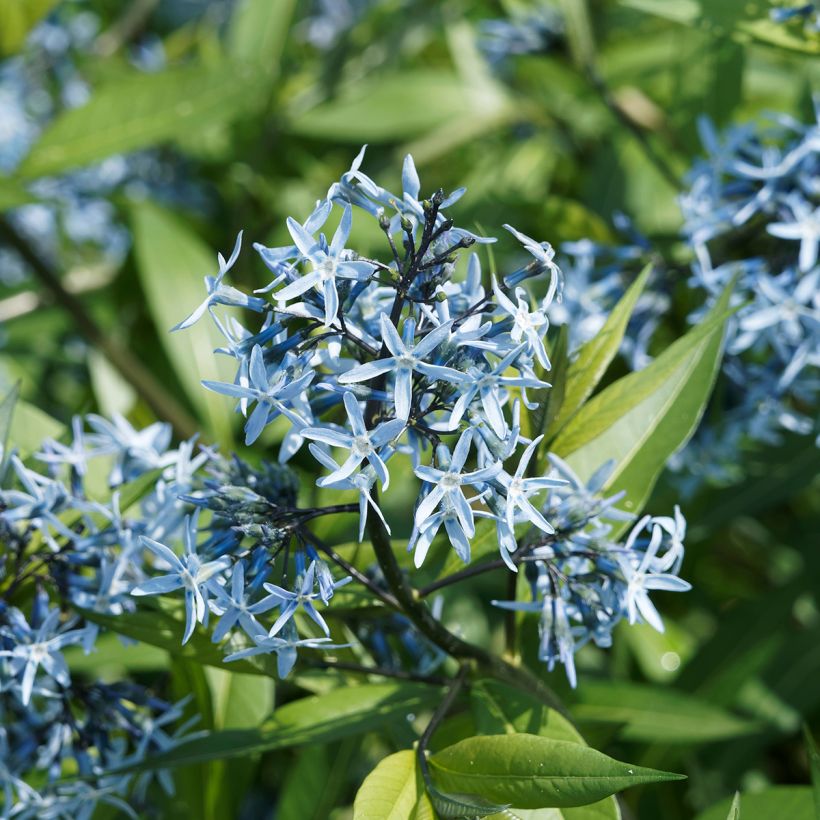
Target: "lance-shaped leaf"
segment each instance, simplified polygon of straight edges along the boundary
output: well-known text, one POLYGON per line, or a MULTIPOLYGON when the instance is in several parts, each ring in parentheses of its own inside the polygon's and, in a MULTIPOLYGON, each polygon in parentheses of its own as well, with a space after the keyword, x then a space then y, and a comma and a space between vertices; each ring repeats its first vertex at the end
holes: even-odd
POLYGON ((611 385, 587 402, 558 435, 552 446, 553 450, 565 459, 584 482, 605 462, 612 460, 615 465, 604 489, 610 492, 625 491, 626 496, 621 505, 626 511, 637 514, 642 508, 668 458, 684 445, 696 428, 708 400, 720 364, 725 323, 731 312, 727 310, 731 285, 702 322, 673 344, 644 369, 628 375, 611 385))
POLYGON ((260 101, 253 86, 254 72, 248 67, 238 68, 227 62, 213 68, 195 64, 151 74, 136 71, 119 76, 97 89, 85 105, 62 112, 46 130, 19 169, 19 176, 29 178, 50 175, 98 161, 110 155, 128 152, 178 138, 182 139, 216 124, 224 124, 253 108, 260 101))
POLYGON ((439 752, 429 759, 435 785, 447 793, 476 795, 492 802, 511 805, 525 809, 580 806, 595 802, 631 786, 682 779, 682 775, 659 771, 621 762, 581 744, 526 734, 514 734, 469 738, 439 752))
POLYGON ((184 743, 133 766, 118 770, 122 772, 143 771, 237 757, 312 743, 327 743, 376 729, 434 706, 440 698, 440 691, 437 687, 401 682, 346 686, 322 695, 295 700, 276 710, 272 718, 256 729, 218 731, 184 743))

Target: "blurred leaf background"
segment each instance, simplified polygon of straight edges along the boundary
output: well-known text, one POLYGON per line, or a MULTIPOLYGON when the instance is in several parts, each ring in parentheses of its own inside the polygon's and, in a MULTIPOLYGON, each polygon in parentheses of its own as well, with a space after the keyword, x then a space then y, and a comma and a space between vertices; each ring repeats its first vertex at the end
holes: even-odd
MULTIPOLYGON (((232 274, 245 289, 263 286, 267 275, 249 243, 282 244, 286 216, 303 219, 366 142, 368 173, 392 187, 403 155, 412 151, 426 187, 469 188, 460 206, 460 224, 496 235, 503 221, 555 245, 581 237, 614 241, 613 214, 622 210, 681 271, 659 345, 683 334, 695 297, 687 287, 677 196, 700 146, 695 118, 706 113, 719 127, 752 119, 771 109, 810 121, 819 68, 820 37, 798 24, 776 25, 764 0, 567 0, 557 3, 408 0, 302 0, 0 2, 0 119, 5 96, 27 95, 27 122, 0 121, 0 386, 4 395, 19 380, 24 401, 15 418, 11 440, 29 452, 78 412, 123 413, 139 425, 164 417, 184 436, 201 429, 202 440, 238 448, 239 420, 224 400, 200 388, 200 379, 227 377, 209 351, 220 342, 204 321, 186 335, 167 332, 203 298, 202 277, 216 272, 216 250, 228 253, 241 229, 247 246, 232 274), (542 43, 531 53, 498 56, 484 22, 501 18, 542 22, 542 43), (27 238, 27 254, 3 226, 27 238)), ((690 528, 684 573, 695 589, 664 601, 666 634, 641 626, 621 629, 610 652, 582 650, 578 692, 562 691, 588 740, 614 757, 688 774, 689 780, 633 790, 623 800, 625 818, 689 818, 723 798, 744 794, 809 783, 809 763, 800 726, 820 732, 820 565, 816 451, 799 439, 784 444, 740 456, 744 480, 725 490, 705 489, 684 506, 690 528)), ((393 725, 378 733, 185 769, 174 803, 206 817, 346 818, 358 785, 381 757, 406 746, 415 726, 393 725)), ((125 668, 176 694, 191 692, 208 728, 255 728, 271 710, 273 687, 265 677, 221 672, 147 646, 126 653, 112 641, 89 674, 125 668)), ((457 586, 445 610, 465 635, 491 640, 501 627, 485 614, 492 581, 457 586)), ((301 690, 320 691, 339 681, 307 675, 276 692, 278 706, 301 690)), ((647 508, 661 513, 677 502, 675 486, 661 477, 647 508)), ((355 246, 379 254, 379 238, 354 227, 355 246)), ((501 267, 513 245, 503 240, 492 250, 501 267)), ((563 691, 562 674, 554 673, 548 683, 563 691)), ((604 383, 624 373, 614 362, 604 383)), ((401 510, 399 487, 388 502, 401 510)), ((331 533, 338 544, 354 533, 331 533)))

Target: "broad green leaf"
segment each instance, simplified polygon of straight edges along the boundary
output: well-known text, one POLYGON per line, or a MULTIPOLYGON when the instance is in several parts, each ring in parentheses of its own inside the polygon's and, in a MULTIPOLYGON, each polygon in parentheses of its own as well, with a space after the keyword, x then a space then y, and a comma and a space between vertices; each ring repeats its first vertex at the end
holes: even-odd
POLYGON ((149 201, 135 202, 131 208, 137 269, 160 340, 186 393, 204 418, 210 431, 221 442, 229 444, 233 404, 230 400, 203 387, 202 379, 233 382, 234 373, 227 357, 213 354, 214 349, 224 342, 209 316, 203 316, 194 326, 171 333, 171 328, 184 319, 205 297, 204 276, 216 273, 217 264, 216 255, 174 214, 149 201))
POLYGON ((54 174, 97 161, 111 155, 136 150, 201 131, 216 124, 226 123, 252 109, 259 102, 254 87, 254 71, 248 67, 236 67, 226 62, 213 68, 194 64, 150 74, 135 72, 120 76, 96 90, 87 104, 64 112, 48 127, 19 169, 19 175, 28 178, 54 174))
POLYGON ((327 743, 376 729, 396 720, 403 720, 422 709, 434 707, 440 698, 440 689, 419 684, 392 682, 343 687, 319 696, 312 696, 293 701, 276 710, 272 718, 256 729, 218 731, 201 738, 182 743, 170 750, 122 771, 142 771, 234 757, 244 757, 262 752, 314 743, 327 743))
POLYGON ((405 750, 391 755, 383 759, 365 779, 356 795, 353 810, 353 820, 416 820, 419 816, 419 807, 431 817, 432 811, 429 799, 425 792, 423 781, 417 765, 417 757, 415 751, 405 750))
MULTIPOLYGON (((543 737, 586 745, 584 739, 570 722, 555 710, 549 708, 540 700, 520 690, 493 680, 481 680, 472 685, 470 692, 471 704, 478 734, 511 734, 520 733, 535 734, 543 737)), ((507 820, 516 817, 539 820, 620 820, 621 816, 617 801, 613 796, 584 807, 539 809, 532 811, 515 808, 507 809, 507 820)))
POLYGON ((581 347, 576 358, 570 363, 568 371, 560 410, 549 426, 547 436, 551 438, 569 421, 589 397, 605 373, 609 365, 618 352, 630 317, 651 273, 651 265, 647 265, 619 301, 598 333, 581 347))
POLYGON ((227 35, 228 50, 234 59, 241 63, 248 63, 256 66, 272 80, 279 74, 281 60, 296 3, 295 0, 243 0, 236 6, 232 15, 227 35))
POLYGON ((446 792, 461 794, 474 794, 491 801, 527 809, 580 806, 595 802, 631 786, 682 779, 683 776, 619 762, 597 751, 574 742, 560 741, 528 734, 513 734, 470 738, 445 749, 429 758, 435 786, 446 792))
POLYGON ((56 4, 57 0, 0 0, 0 56, 7 56, 18 52, 22 47, 29 32, 56 4))
POLYGON ((641 510, 668 458, 683 446, 694 431, 706 405, 719 367, 729 294, 729 288, 703 321, 674 343, 643 370, 625 376, 589 400, 567 424, 553 442, 552 449, 566 460, 584 482, 602 465, 609 460, 614 461, 614 468, 608 479, 604 489, 611 492, 625 491, 623 509, 636 514, 641 510))
POLYGON ((358 144, 367 141, 374 143, 411 138, 447 123, 456 123, 465 118, 485 118, 499 114, 508 103, 492 86, 468 83, 465 79, 444 71, 415 70, 401 73, 370 76, 347 89, 338 98, 303 112, 292 114, 289 130, 296 134, 358 144))
POLYGON ((93 389, 101 414, 110 417, 116 414, 126 416, 136 403, 137 397, 136 391, 98 350, 91 349, 88 356, 88 367, 93 389))
MULTIPOLYGON (((180 602, 169 598, 141 599, 137 611, 114 616, 82 609, 81 614, 88 620, 118 634, 165 650, 175 657, 225 669, 224 657, 229 651, 225 647, 212 643, 209 634, 201 628, 197 628, 188 643, 182 645, 185 620, 184 610, 180 602)), ((275 675, 275 659, 259 656, 265 658, 259 666, 246 659, 233 662, 227 667, 233 671, 259 675, 275 675)))
MULTIPOLYGON (((811 820, 815 819, 812 790, 809 786, 776 786, 754 793, 741 794, 739 802, 739 820, 811 820)), ((726 798, 697 816, 696 820, 727 820, 734 799, 726 798)))
POLYGON ((573 716, 581 723, 608 723, 621 726, 617 736, 624 740, 642 742, 659 742, 665 745, 719 741, 742 736, 760 730, 758 724, 735 716, 723 709, 689 694, 668 688, 631 683, 586 681, 580 685, 576 694, 578 701, 571 708, 573 716))

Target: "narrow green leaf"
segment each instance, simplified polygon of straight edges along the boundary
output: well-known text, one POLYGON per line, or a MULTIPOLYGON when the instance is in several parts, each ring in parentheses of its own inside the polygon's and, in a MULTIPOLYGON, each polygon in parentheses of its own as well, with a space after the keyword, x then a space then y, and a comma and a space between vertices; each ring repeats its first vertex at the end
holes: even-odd
POLYGON ((604 489, 612 492, 625 491, 623 509, 636 514, 641 510, 668 458, 684 445, 696 428, 708 400, 720 363, 725 322, 730 314, 726 309, 730 292, 729 287, 704 320, 668 348, 645 369, 628 375, 611 385, 587 402, 557 436, 551 448, 566 460, 584 481, 604 463, 612 459, 615 465, 604 489))
POLYGON ((288 130, 296 134, 358 144, 364 141, 375 143, 410 138, 425 133, 446 123, 455 123, 464 118, 485 118, 499 114, 508 103, 492 86, 469 83, 460 77, 443 71, 416 70, 401 73, 371 76, 346 89, 338 98, 293 116, 288 130))
POLYGON ((213 350, 224 342, 209 316, 204 316, 193 327, 171 333, 171 328, 185 318, 205 297, 204 276, 215 273, 217 264, 216 255, 175 214, 147 201, 133 203, 131 208, 137 269, 160 340, 186 393, 204 418, 211 433, 222 443, 230 444, 232 404, 223 397, 204 388, 200 382, 204 379, 233 382, 234 374, 227 357, 214 355, 213 350))
POLYGON ((13 416, 16 404, 19 398, 19 383, 14 385, 4 397, 0 401, 0 483, 2 483, 9 454, 9 442, 11 431, 13 416))
POLYGON ((619 350, 630 317, 652 271, 651 265, 647 265, 621 298, 598 333, 581 347, 576 358, 571 362, 566 378, 566 386, 560 411, 547 430, 547 437, 551 438, 571 419, 592 393, 619 350))
POLYGON ((119 76, 95 91, 87 104, 64 112, 49 126, 19 169, 19 175, 29 178, 54 174, 100 160, 113 154, 128 152, 198 132, 217 123, 226 123, 258 105, 258 97, 253 88, 254 72, 248 67, 236 67, 227 62, 214 68, 191 65, 150 74, 135 72, 119 76))
POLYGON ((618 737, 624 740, 643 742, 659 742, 666 745, 719 741, 742 736, 759 730, 759 724, 739 718, 723 709, 689 694, 668 688, 640 684, 587 681, 581 685, 576 693, 578 701, 571 709, 573 716, 581 723, 599 723, 619 725, 618 737))
MULTIPOLYGON (((88 610, 80 610, 84 618, 113 632, 149 645, 164 649, 173 656, 220 668, 225 668, 224 657, 227 652, 225 648, 211 642, 210 637, 203 629, 197 629, 185 646, 181 643, 184 632, 185 617, 182 605, 177 601, 165 598, 141 600, 137 611, 114 616, 88 610)), ((265 659, 258 666, 247 659, 232 662, 227 668, 237 672, 259 675, 275 675, 275 660, 261 655, 265 659)))
POLYGON ((7 211, 29 203, 35 201, 36 197, 32 195, 26 190, 9 179, 4 179, 0 181, 0 213, 7 211))
POLYGON ((4 57, 17 53, 22 47, 29 32, 56 4, 57 0, 0 0, 0 56, 4 57))
POLYGON ((732 801, 727 820, 740 820, 740 793, 736 792, 732 801))
POLYGON ((64 425, 34 405, 19 399, 15 403, 8 435, 9 447, 18 450, 21 458, 25 458, 40 449, 43 440, 47 438, 58 439, 65 433, 64 425))
POLYGON ((742 794, 740 800, 728 798, 719 802, 697 816, 696 820, 725 820, 736 801, 741 820, 814 820, 814 808, 811 788, 806 786, 776 786, 759 792, 742 794))
POLYGON ((218 729, 255 728, 271 715, 274 703, 275 683, 273 678, 256 674, 248 674, 231 671, 213 666, 204 669, 212 695, 214 719, 214 727, 218 729))
POLYGON ((416 752, 406 750, 391 755, 383 759, 365 779, 356 795, 353 808, 353 820, 415 820, 419 815, 419 803, 428 812, 432 811, 417 764, 416 752))
POLYGON ((804 725, 804 734, 810 766, 812 785, 815 814, 815 820, 820 820, 820 754, 814 739, 807 726, 804 725))
POLYGON ((204 737, 182 743, 170 750, 122 771, 143 771, 227 758, 242 757, 268 751, 313 743, 328 743, 375 729, 397 720, 403 720, 422 709, 434 707, 440 698, 440 690, 435 687, 399 682, 341 687, 320 696, 313 696, 293 701, 276 710, 272 718, 256 729, 218 731, 204 737))
POLYGON ((236 7, 232 15, 227 36, 227 43, 230 54, 239 62, 252 64, 257 67, 272 80, 279 75, 281 59, 296 4, 295 0, 243 0, 236 7))
POLYGON ((631 786, 682 779, 683 776, 619 762, 597 751, 573 742, 559 741, 527 734, 517 734, 470 738, 445 749, 430 758, 435 785, 447 792, 477 795, 491 801, 531 809, 535 808, 579 806, 595 802, 631 786))

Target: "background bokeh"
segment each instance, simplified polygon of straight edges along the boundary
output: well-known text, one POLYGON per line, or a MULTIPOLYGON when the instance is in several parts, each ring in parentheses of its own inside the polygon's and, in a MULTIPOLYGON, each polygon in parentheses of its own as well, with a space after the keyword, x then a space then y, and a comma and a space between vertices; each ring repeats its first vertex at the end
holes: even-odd
MULTIPOLYGON (((778 113, 812 127, 819 63, 818 11, 810 4, 793 17, 764 0, 568 0, 558 3, 391 0, 248 0, 244 2, 0 0, 0 392, 19 381, 26 401, 64 424, 77 412, 124 413, 137 425, 162 417, 184 436, 199 428, 203 440, 241 450, 240 422, 224 399, 200 389, 200 379, 227 375, 209 352, 220 341, 203 322, 187 334, 167 334, 203 297, 202 276, 215 274, 218 249, 227 255, 241 229, 246 248, 230 275, 245 290, 264 285, 269 277, 250 243, 284 244, 286 216, 303 219, 366 142, 368 174, 396 188, 403 154, 413 153, 425 188, 469 189, 459 206, 459 224, 498 237, 505 222, 555 246, 579 300, 613 270, 627 283, 646 261, 656 261, 650 333, 613 365, 610 380, 642 364, 684 332, 706 295, 691 279, 692 251, 679 202, 710 133, 778 113), (631 251, 585 270, 576 243, 583 239, 631 251)), ((662 635, 643 625, 619 630, 610 653, 586 648, 578 655, 580 689, 569 693, 559 671, 547 681, 565 694, 592 743, 616 757, 688 774, 688 781, 631 791, 624 800, 625 818, 689 818, 735 790, 808 783, 809 769, 800 727, 820 732, 820 663, 818 455, 812 435, 783 430, 761 442, 721 427, 719 406, 706 412, 703 432, 660 482, 647 509, 663 514, 680 502, 689 522, 685 574, 694 591, 662 600, 668 630, 662 635), (680 716, 677 697, 694 694, 710 707, 700 720, 680 716)), ((269 755, 253 766, 232 808, 249 816, 345 818, 357 785, 388 748, 382 736, 269 755)), ((484 614, 495 590, 485 581, 457 587, 445 604, 446 618, 467 635, 488 640, 501 627, 484 614)), ((186 690, 185 667, 151 651, 130 671, 178 693, 186 690)), ((175 797, 207 817, 219 815, 191 771, 175 797)), ((520 258, 514 243, 502 237, 485 258, 489 269, 520 258)), ((379 235, 354 228, 352 246, 379 255, 379 235)), ((555 324, 583 320, 584 307, 552 317, 555 324)), ((818 407, 797 395, 797 411, 811 420, 818 407)), ((816 208, 820 190, 816 176, 804 186, 816 208)), ((393 517, 401 519, 401 493, 393 493, 393 517)), ((32 436, 46 423, 32 409, 32 436)))

